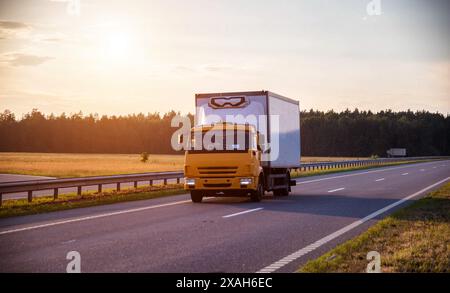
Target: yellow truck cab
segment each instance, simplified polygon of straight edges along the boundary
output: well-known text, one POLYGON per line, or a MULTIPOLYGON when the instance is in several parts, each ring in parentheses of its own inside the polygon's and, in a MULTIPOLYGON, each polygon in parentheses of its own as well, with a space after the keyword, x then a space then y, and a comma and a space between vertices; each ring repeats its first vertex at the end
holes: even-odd
POLYGON ((290 168, 298 167, 300 163, 300 121, 298 101, 292 100, 267 91, 258 91, 254 92, 241 92, 200 94, 196 94, 196 104, 195 125, 191 130, 188 139, 190 143, 185 155, 184 171, 185 175, 184 188, 189 191, 193 202, 201 202, 204 196, 248 196, 254 201, 260 201, 266 191, 273 191, 275 196, 285 196, 289 194, 291 185, 295 185, 295 181, 290 179, 290 168))

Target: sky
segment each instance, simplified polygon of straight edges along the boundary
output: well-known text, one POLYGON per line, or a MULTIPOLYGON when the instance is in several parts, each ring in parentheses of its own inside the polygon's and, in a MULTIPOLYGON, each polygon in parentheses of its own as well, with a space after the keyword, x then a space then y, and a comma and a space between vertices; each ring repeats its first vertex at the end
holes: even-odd
POLYGON ((450 0, 334 0, 289 1, 285 0, 203 0, 125 1, 101 0, 0 0, 0 112, 7 108, 20 116, 36 108, 47 114, 74 113, 122 114, 175 111, 194 112, 194 93, 268 90, 299 100, 301 109, 336 110, 354 109, 378 111, 386 109, 401 110, 424 110, 450 114, 450 0))

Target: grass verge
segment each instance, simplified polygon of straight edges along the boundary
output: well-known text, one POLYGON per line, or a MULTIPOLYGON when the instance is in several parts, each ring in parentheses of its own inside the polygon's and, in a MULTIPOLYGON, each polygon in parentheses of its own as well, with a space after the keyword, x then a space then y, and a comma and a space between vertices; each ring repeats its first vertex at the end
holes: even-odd
POLYGON ((331 272, 365 272, 368 262, 366 258, 368 251, 378 251, 381 256, 381 272, 450 272, 450 182, 438 190, 429 194, 425 197, 383 219, 362 234, 340 245, 316 259, 308 262, 297 271, 302 272, 312 272, 316 273, 331 272))

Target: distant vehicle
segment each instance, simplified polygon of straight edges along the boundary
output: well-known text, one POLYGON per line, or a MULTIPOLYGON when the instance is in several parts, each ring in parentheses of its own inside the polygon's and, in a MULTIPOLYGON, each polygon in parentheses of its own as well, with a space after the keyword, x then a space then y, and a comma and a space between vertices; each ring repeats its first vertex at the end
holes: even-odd
POLYGON ((201 202, 204 196, 249 196, 254 201, 260 201, 265 191, 273 191, 275 196, 287 196, 296 182, 290 178, 290 168, 298 167, 300 163, 300 119, 299 102, 268 91, 257 91, 253 92, 241 92, 196 94, 196 105, 195 124, 191 131, 191 148, 185 152, 185 189, 190 191, 192 202, 201 202), (247 121, 242 117, 267 117, 262 121, 247 121), (211 145, 204 145, 205 137, 211 140, 211 132, 215 136, 214 141, 211 145), (215 149, 215 143, 224 144, 224 148, 219 150, 215 149))
POLYGON ((388 157, 405 157, 406 155, 406 148, 392 148, 388 150, 387 149, 387 153, 388 157))

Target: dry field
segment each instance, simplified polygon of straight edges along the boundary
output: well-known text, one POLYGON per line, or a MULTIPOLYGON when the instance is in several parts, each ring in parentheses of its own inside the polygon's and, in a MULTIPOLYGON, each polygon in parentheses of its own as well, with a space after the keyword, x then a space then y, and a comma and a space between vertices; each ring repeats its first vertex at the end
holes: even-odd
MULTIPOLYGON (((4 152, 0 154, 0 173, 18 174, 37 175, 63 178, 66 177, 77 177, 120 174, 182 170, 184 157, 183 155, 149 155, 149 160, 145 163, 140 162, 140 154, 79 154, 35 153, 8 153, 4 152)), ((303 157, 301 162, 335 161, 339 160, 356 159, 358 158, 334 157, 303 157)))

